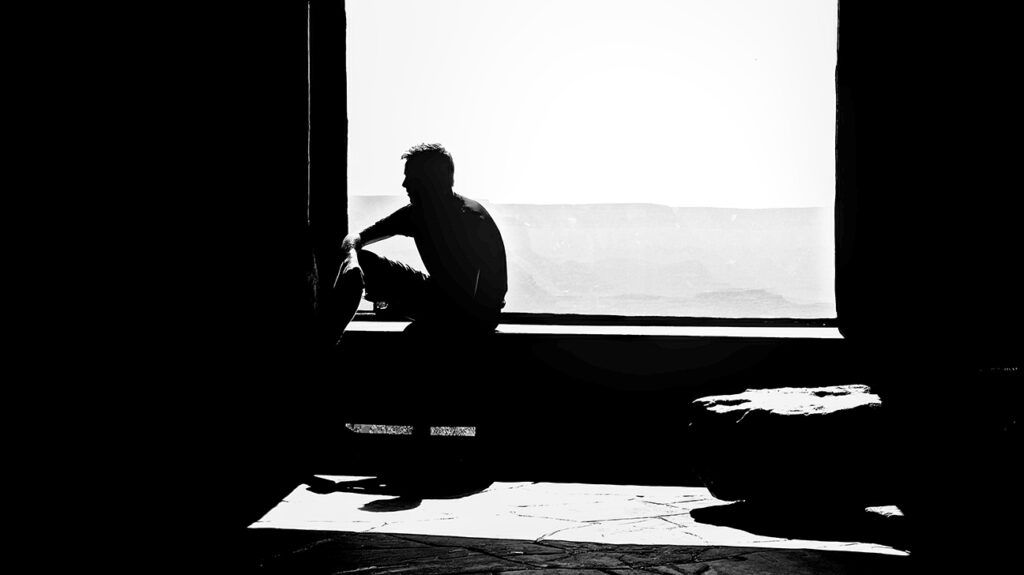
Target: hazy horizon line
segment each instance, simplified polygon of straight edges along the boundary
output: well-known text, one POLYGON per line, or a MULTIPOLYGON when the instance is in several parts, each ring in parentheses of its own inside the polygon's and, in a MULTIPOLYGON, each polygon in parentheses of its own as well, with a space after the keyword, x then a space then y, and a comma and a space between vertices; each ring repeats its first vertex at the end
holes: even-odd
MULTIPOLYGON (((651 202, 582 202, 576 203, 560 202, 542 203, 520 202, 504 202, 494 201, 486 198, 470 197, 475 201, 497 205, 510 206, 585 206, 592 205, 653 206, 673 208, 698 209, 745 210, 751 211, 758 210, 783 210, 806 209, 829 209, 835 207, 828 205, 792 206, 750 207, 717 206, 701 205, 673 205, 651 202)), ((372 198, 403 198, 405 194, 353 194, 349 197, 372 198)))

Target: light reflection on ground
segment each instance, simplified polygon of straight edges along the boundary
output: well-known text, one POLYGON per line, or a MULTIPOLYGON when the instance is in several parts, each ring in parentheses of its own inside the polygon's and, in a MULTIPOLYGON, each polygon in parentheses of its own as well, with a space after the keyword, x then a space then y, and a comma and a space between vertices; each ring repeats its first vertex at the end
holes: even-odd
MULTIPOLYGON (((813 549, 907 555, 904 551, 876 543, 783 538, 756 534, 736 528, 699 522, 691 516, 691 511, 729 504, 711 496, 706 489, 697 487, 543 483, 499 483, 495 482, 481 491, 456 498, 420 499, 362 492, 362 488, 316 493, 306 485, 299 486, 251 528, 266 528, 415 534, 529 540, 554 540, 622 544, 723 546, 813 549)), ((348 476, 320 476, 322 480, 343 485, 373 478, 348 476)), ((886 507, 870 510, 890 520, 900 520, 897 508, 886 507)))

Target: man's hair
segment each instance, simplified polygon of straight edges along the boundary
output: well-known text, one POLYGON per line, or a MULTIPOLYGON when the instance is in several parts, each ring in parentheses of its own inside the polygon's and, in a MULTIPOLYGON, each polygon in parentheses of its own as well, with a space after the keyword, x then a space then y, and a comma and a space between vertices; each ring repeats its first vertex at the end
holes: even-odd
POLYGON ((440 144, 436 143, 428 144, 424 143, 411 148, 402 155, 401 159, 409 161, 416 159, 436 159, 442 157, 446 159, 453 185, 454 175, 454 162, 450 153, 440 144))

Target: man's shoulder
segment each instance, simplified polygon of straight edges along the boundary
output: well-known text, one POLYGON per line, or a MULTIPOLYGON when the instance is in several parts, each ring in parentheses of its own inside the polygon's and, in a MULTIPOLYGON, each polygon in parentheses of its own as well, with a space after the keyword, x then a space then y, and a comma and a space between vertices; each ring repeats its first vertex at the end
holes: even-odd
POLYGON ((488 211, 481 203, 461 195, 455 194, 456 197, 461 204, 462 213, 472 214, 481 217, 490 218, 490 215, 488 211))

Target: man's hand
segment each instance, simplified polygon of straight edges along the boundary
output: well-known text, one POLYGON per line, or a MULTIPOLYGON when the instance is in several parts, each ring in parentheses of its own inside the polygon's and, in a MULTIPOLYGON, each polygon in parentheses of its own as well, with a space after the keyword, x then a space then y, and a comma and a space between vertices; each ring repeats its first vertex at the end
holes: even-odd
POLYGON ((348 252, 359 248, 362 244, 362 240, 360 234, 354 233, 346 236, 342 242, 341 247, 343 258, 348 256, 348 252))

